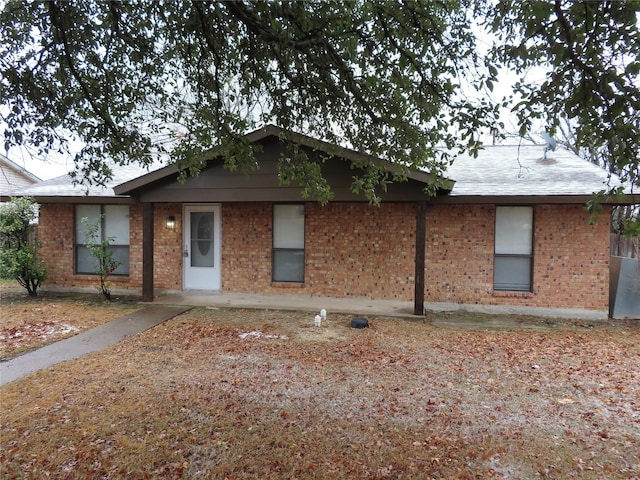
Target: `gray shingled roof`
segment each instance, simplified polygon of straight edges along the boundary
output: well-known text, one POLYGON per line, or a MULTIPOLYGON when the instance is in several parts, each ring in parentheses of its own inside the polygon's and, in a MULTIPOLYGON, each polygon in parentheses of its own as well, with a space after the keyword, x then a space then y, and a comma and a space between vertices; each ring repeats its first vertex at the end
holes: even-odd
MULTIPOLYGON (((70 176, 66 175, 61 176, 38 183, 29 187, 13 190, 7 195, 18 196, 30 196, 38 198, 61 197, 86 197, 109 198, 127 198, 127 196, 120 196, 115 194, 113 188, 118 185, 126 182, 148 173, 148 170, 138 165, 129 165, 127 166, 117 166, 113 168, 113 178, 105 187, 99 186, 92 186, 74 185, 70 176)), ((163 166, 157 166, 151 170, 160 168, 163 166)))
POLYGON ((450 196, 582 196, 608 189, 608 185, 619 186, 619 179, 615 177, 609 179, 607 173, 601 168, 560 147, 553 151, 548 151, 545 160, 543 145, 498 145, 485 147, 476 158, 466 155, 457 157, 444 175, 456 182, 450 196))
MULTIPOLYGON (((560 148, 553 152, 549 151, 545 161, 543 147, 539 145, 507 146, 486 146, 476 159, 466 155, 458 156, 444 175, 456 182, 449 197, 542 196, 587 196, 619 183, 619 179, 614 176, 611 180, 603 169, 584 160, 567 150, 560 148)), ((39 199, 52 201, 57 197, 93 197, 97 199, 116 198, 126 199, 128 197, 115 195, 113 188, 146 174, 147 170, 135 165, 114 168, 114 178, 107 187, 95 187, 73 186, 69 175, 62 176, 10 192, 11 195, 33 196, 39 199)))

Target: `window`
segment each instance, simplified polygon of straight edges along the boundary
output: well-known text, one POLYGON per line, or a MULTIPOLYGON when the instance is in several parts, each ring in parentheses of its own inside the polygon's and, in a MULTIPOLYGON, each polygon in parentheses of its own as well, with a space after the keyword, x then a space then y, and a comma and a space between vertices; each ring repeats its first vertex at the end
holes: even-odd
POLYGON ((531 291, 532 279, 533 238, 533 207, 496 207, 495 244, 494 271, 494 289, 512 291, 531 291))
POLYGON ((76 205, 75 232, 76 273, 83 274, 95 274, 97 270, 97 261, 85 244, 88 224, 81 220, 85 218, 89 225, 99 224, 95 241, 100 242, 104 240, 110 240, 109 250, 113 252, 115 258, 120 264, 112 274, 117 275, 129 275, 129 207, 125 205, 76 205))
POLYGON ((274 282, 291 282, 304 283, 304 205, 273 205, 273 242, 272 277, 274 282))

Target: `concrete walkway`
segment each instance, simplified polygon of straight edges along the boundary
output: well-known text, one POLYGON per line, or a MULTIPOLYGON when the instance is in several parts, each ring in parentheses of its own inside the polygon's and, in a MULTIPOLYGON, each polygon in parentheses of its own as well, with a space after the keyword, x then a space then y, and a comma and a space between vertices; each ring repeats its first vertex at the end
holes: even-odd
POLYGON ((0 386, 22 377, 65 361, 99 350, 116 343, 127 337, 144 331, 176 316, 190 309, 190 306, 181 306, 153 305, 114 320, 97 327, 24 354, 7 361, 0 362, 0 386))

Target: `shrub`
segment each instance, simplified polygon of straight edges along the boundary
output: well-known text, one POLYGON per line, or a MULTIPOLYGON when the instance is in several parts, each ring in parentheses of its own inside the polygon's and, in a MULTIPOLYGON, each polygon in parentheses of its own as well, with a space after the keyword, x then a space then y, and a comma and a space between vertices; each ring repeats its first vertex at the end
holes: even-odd
POLYGON ((100 283, 98 289, 107 301, 111 300, 110 282, 107 281, 107 277, 121 265, 119 261, 115 259, 114 252, 109 249, 110 245, 114 240, 113 236, 102 240, 99 234, 100 226, 103 216, 101 216, 96 223, 90 223, 87 217, 80 219, 86 228, 85 243, 90 252, 97 259, 96 273, 99 277, 100 283))
POLYGON ((19 198, 12 198, 10 202, 0 205, 0 277, 14 279, 27 290, 29 296, 36 297, 38 289, 46 278, 46 268, 37 254, 40 244, 35 238, 35 221, 37 217, 37 205, 33 199, 26 197, 19 198))

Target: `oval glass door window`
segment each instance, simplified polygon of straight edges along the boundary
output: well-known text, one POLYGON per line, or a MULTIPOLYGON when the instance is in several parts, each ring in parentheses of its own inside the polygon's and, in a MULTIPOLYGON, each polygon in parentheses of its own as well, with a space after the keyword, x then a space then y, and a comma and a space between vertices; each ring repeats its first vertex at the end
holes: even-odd
POLYGON ((191 267, 214 267, 214 212, 191 212, 191 256, 191 267))

